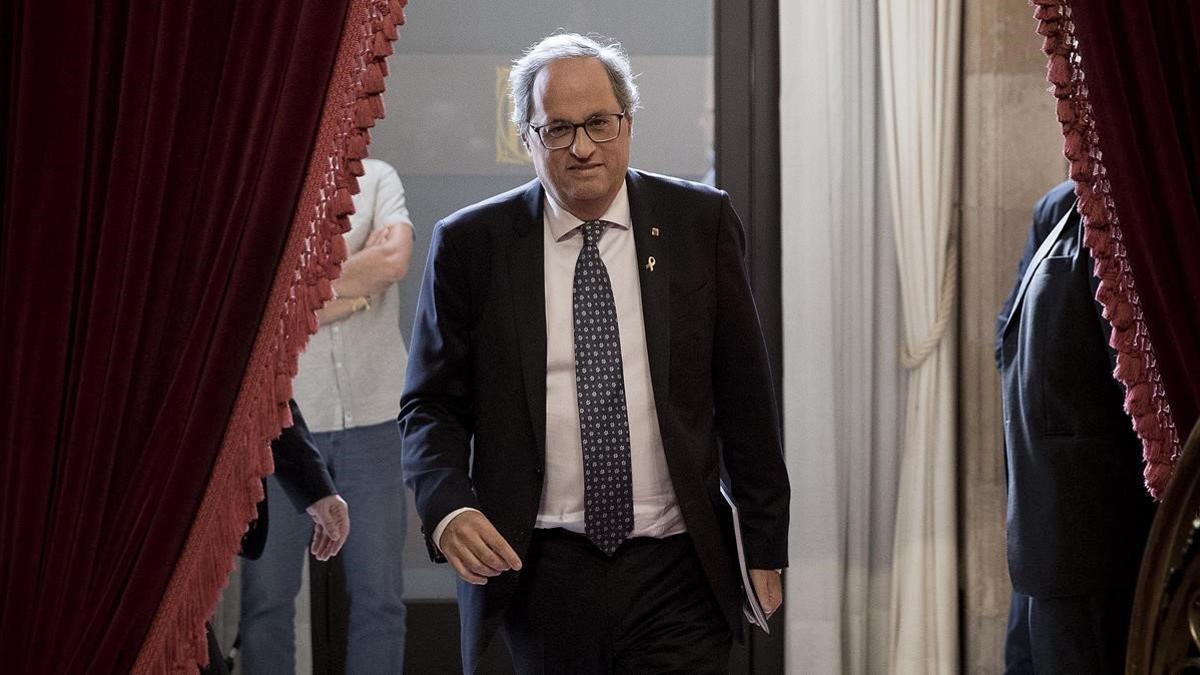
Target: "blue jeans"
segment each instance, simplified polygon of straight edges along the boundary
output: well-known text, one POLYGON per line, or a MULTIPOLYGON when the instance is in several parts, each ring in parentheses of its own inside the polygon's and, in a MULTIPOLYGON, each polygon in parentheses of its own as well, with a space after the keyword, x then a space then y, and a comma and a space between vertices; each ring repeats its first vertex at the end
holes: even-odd
MULTIPOLYGON (((349 607, 347 674, 402 673, 406 611, 402 599, 402 554, 405 536, 405 496, 401 470, 400 435, 395 422, 312 435, 326 461, 339 492, 349 505, 351 533, 340 555, 344 564, 349 607)), ((267 545, 260 560, 246 561, 243 568, 240 624, 242 672, 249 674, 295 673, 294 599, 300 589, 303 561, 314 527, 308 514, 297 514, 274 476, 267 480, 270 509, 267 545)))

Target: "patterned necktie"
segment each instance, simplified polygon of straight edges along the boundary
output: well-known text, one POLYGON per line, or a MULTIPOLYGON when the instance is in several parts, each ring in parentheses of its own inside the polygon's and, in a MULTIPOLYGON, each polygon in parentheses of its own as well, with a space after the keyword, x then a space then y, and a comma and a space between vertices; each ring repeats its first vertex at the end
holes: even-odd
POLYGON ((623 378, 623 368, 616 310, 609 275, 599 253, 598 243, 608 223, 604 221, 587 221, 582 226, 584 243, 576 263, 572 297, 576 378, 584 468, 585 524, 586 537, 610 557, 633 529, 633 513, 629 429, 623 378))

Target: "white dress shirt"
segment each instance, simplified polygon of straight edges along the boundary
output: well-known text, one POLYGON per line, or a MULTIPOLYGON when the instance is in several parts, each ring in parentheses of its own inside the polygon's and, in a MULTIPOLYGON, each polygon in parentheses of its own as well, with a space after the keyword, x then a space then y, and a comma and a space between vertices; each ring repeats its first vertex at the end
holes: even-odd
MULTIPOLYGON (((546 443, 544 483, 536 528, 560 528, 585 533, 583 464, 575 373, 572 294, 575 264, 582 247, 581 221, 560 205, 547 193, 544 202, 544 271, 547 342, 546 383, 546 443)), ((597 245, 611 281, 618 320, 630 434, 634 527, 629 536, 666 537, 686 530, 668 472, 654 400, 646 342, 636 249, 626 185, 622 187, 601 219, 616 224, 607 228, 597 245)), ((447 523, 468 508, 448 513, 435 530, 433 540, 438 543, 447 523)))
MULTIPOLYGON (((302 411, 311 432, 329 432, 395 421, 399 411, 398 402, 405 377, 407 353, 400 326, 412 317, 401 317, 399 284, 393 284, 370 299, 370 309, 352 314, 340 321, 321 326, 299 357, 299 371, 293 382, 293 396, 302 411)), ((367 158, 362 161, 365 172, 358 180, 360 192, 353 196, 354 213, 349 216, 351 228, 344 236, 347 249, 352 254, 361 250, 372 232, 388 225, 404 224, 412 227, 406 204, 404 189, 395 169, 383 161, 367 158)))

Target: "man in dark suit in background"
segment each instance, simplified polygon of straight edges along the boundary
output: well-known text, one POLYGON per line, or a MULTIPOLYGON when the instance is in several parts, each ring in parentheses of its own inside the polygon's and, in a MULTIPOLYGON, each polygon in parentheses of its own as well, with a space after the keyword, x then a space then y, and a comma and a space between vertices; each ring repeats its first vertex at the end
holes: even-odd
POLYGON ((1007 540, 1009 571, 1014 588, 1005 655, 1007 673, 1122 673, 1132 600, 1139 566, 1154 507, 1142 484, 1141 445, 1123 408, 1123 391, 1112 375, 1116 359, 1108 344, 1111 328, 1094 299, 1098 281, 1093 275, 1090 255, 1083 243, 1083 223, 1075 205, 1074 183, 1060 184, 1039 200, 1015 285, 998 318, 996 356, 1001 371, 1008 484, 1007 540))
MULTIPOLYGON (((288 498, 298 512, 307 512, 314 522, 313 536, 310 552, 320 560, 327 560, 338 554, 348 537, 350 526, 348 506, 338 494, 323 458, 312 439, 304 419, 294 399, 288 401, 293 422, 292 426, 283 429, 280 435, 271 444, 275 475, 288 498)), ((240 555, 253 561, 261 555, 266 544, 269 526, 269 504, 266 481, 263 480, 263 499, 257 504, 257 516, 243 536, 240 555)), ((206 675, 222 675, 228 672, 221 649, 210 624, 206 624, 209 650, 209 665, 200 671, 206 675)))
MULTIPOLYGON (((348 536, 350 524, 348 506, 338 494, 323 457, 313 441, 306 423, 295 400, 288 400, 293 424, 282 430, 280 436, 271 443, 275 475, 289 500, 297 512, 307 512, 314 523, 313 539, 310 548, 311 553, 320 560, 328 560, 340 551, 348 536)), ((264 497, 258 504, 258 515, 243 538, 241 556, 254 561, 261 555, 265 546, 269 525, 269 502, 264 481, 264 497)))
POLYGON ((741 602, 734 552, 721 534, 718 482, 724 467, 742 515, 746 554, 756 592, 769 613, 783 601, 779 570, 786 566, 789 491, 769 367, 744 262, 744 232, 726 193, 706 186, 628 169, 632 125, 638 99, 628 61, 619 48, 573 34, 543 39, 514 64, 510 77, 515 121, 538 177, 527 185, 462 210, 436 225, 420 294, 400 419, 404 436, 404 467, 434 560, 448 560, 458 572, 464 671, 472 672, 493 633, 500 629, 520 672, 726 672, 732 635, 741 636, 741 602))

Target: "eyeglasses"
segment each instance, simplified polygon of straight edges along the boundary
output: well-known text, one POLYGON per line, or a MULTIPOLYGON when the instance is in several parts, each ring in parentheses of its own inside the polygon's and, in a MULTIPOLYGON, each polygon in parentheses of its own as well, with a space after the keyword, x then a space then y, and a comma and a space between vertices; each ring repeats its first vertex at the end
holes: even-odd
POLYGON ((583 128, 586 135, 595 143, 602 143, 611 141, 620 135, 622 119, 626 116, 625 112, 594 115, 581 123, 575 124, 564 121, 552 121, 540 126, 530 124, 529 128, 537 134, 545 148, 551 150, 564 148, 573 144, 576 137, 576 129, 583 128))

